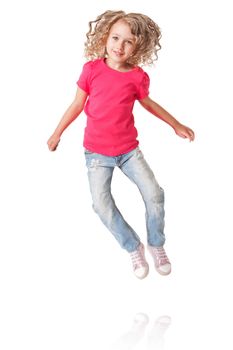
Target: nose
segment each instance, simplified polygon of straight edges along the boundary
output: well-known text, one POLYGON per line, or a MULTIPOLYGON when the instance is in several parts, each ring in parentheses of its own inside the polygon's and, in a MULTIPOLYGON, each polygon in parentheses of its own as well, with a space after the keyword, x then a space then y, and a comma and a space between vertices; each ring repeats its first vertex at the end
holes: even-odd
POLYGON ((119 50, 123 50, 124 45, 123 41, 118 41, 117 46, 118 51, 119 50))

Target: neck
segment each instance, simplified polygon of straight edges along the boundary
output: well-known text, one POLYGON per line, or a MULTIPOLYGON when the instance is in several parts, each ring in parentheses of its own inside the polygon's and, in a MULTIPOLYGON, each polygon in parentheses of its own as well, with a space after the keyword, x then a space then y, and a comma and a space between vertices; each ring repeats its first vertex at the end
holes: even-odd
POLYGON ((113 69, 116 70, 121 71, 125 72, 123 71, 128 71, 132 69, 132 67, 128 64, 125 62, 119 63, 115 62, 108 58, 106 58, 105 61, 107 65, 108 66, 113 69))

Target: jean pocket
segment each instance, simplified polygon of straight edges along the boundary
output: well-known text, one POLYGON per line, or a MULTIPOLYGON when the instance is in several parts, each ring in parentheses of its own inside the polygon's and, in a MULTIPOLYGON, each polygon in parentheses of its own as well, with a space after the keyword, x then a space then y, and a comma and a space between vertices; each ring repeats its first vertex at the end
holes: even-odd
POLYGON ((139 158, 144 158, 144 154, 143 153, 139 147, 137 147, 135 151, 136 157, 139 158))
POLYGON ((88 150, 89 149, 84 149, 84 153, 88 155, 88 154, 92 154, 94 153, 88 150))

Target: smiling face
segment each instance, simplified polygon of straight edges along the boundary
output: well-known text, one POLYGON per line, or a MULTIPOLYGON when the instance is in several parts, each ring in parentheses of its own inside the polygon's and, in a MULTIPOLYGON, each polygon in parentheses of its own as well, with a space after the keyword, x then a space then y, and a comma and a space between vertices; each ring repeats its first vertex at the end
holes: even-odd
POLYGON ((131 32, 130 26, 123 20, 118 20, 111 28, 107 40, 106 45, 106 49, 108 57, 107 60, 108 64, 114 68, 121 69, 127 68, 127 61, 134 51, 136 46, 136 38, 131 32))

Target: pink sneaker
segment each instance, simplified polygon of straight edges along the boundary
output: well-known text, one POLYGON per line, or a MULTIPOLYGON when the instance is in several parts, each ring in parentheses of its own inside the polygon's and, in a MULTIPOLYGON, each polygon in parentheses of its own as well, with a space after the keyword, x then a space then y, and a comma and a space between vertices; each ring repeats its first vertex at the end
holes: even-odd
POLYGON ((132 260, 133 267, 134 273, 137 278, 141 279, 145 278, 148 274, 149 270, 149 266, 145 258, 145 252, 144 246, 141 242, 140 244, 136 250, 130 253, 129 253, 132 260))
POLYGON ((170 274, 171 270, 171 264, 169 260, 163 247, 157 247, 149 245, 148 244, 148 249, 154 260, 155 267, 157 271, 158 272, 162 275, 166 275, 170 274))

